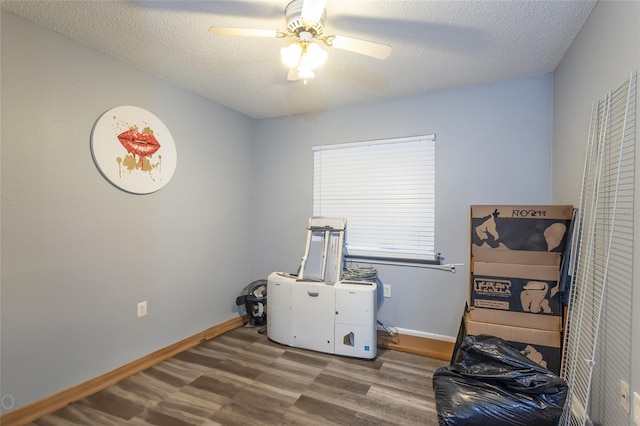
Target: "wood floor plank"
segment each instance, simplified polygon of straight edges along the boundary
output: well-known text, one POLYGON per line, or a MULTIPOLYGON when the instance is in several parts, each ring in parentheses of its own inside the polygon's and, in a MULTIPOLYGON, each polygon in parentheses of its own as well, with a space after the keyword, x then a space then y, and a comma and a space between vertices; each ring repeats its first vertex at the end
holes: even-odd
POLYGON ((331 361, 331 357, 327 356, 319 356, 319 354, 311 351, 305 352, 295 348, 290 350, 286 350, 280 358, 284 360, 288 360, 302 365, 306 367, 313 367, 324 368, 331 361))
POLYGON ((76 426, 120 426, 124 423, 122 417, 109 414, 91 407, 78 404, 72 404, 63 408, 52 414, 43 417, 31 423, 31 425, 44 426, 67 426, 71 425, 76 426))
POLYGON ((103 412, 120 418, 124 420, 128 420, 132 418, 143 410, 145 406, 145 402, 141 395, 133 400, 128 398, 136 395, 131 395, 123 396, 120 388, 115 385, 80 401, 76 404, 85 405, 97 411, 103 412))
POLYGON ((205 355, 192 350, 189 350, 175 356, 175 359, 194 364, 198 364, 208 368, 213 368, 219 364, 224 361, 225 358, 222 359, 205 355))
MULTIPOLYGON (((184 394, 184 398, 188 400, 191 405, 196 406, 203 406, 214 411, 214 412, 223 406, 231 400, 231 397, 219 394, 203 388, 207 386, 198 387, 190 384, 180 390, 179 394, 184 394)), ((171 396, 174 397, 179 397, 177 393, 171 396)))
POLYGON ((371 385, 328 373, 323 372, 314 380, 314 384, 323 385, 333 390, 342 390, 348 393, 366 395, 371 385))
POLYGON ((259 405, 248 405, 232 402, 219 410, 212 416, 211 420, 219 424, 226 425, 236 425, 240 426, 251 425, 287 425, 281 414, 275 412, 263 410, 259 405))
POLYGON ((362 409, 367 398, 365 395, 351 393, 343 390, 335 390, 327 386, 314 383, 304 394, 304 396, 310 398, 347 409, 356 412, 362 409))
POLYGON ((432 384, 433 372, 447 362, 381 348, 375 360, 349 358, 289 347, 272 342, 255 328, 240 327, 200 344, 97 393, 34 421, 32 426, 76 426, 162 425, 181 426, 252 425, 438 425, 432 384))
POLYGON ((201 422, 209 418, 219 409, 224 405, 216 403, 210 399, 204 399, 196 395, 198 394, 181 391, 173 394, 164 400, 155 405, 164 411, 178 411, 184 413, 189 417, 197 418, 201 422))
POLYGON ((203 375, 192 382, 189 386, 231 399, 246 385, 237 383, 232 379, 220 375, 212 376, 203 375))
POLYGON ((320 366, 305 364, 304 360, 296 359, 288 359, 284 356, 286 352, 283 356, 274 361, 270 366, 271 368, 296 375, 308 377, 313 379, 319 375, 323 370, 324 367, 320 366))
POLYGON ((194 380, 211 369, 211 368, 183 361, 176 358, 170 358, 150 368, 157 369, 180 380, 180 382, 185 381, 188 383, 194 380))
POLYGON ((196 417, 189 416, 188 414, 178 410, 173 410, 164 408, 161 406, 156 406, 152 407, 146 407, 144 411, 132 419, 127 423, 130 425, 144 425, 167 426, 195 426, 200 424, 202 420, 196 417))
MULTIPOLYGON (((301 414, 305 415, 307 419, 312 419, 320 424, 328 424, 349 425, 355 418, 356 411, 326 401, 303 395, 295 402, 293 409, 289 411, 295 414, 297 418, 300 418, 301 414)), ((288 418, 287 414, 285 414, 284 418, 288 418)))
POLYGON ((251 363, 237 359, 229 359, 219 363, 214 369, 214 370, 227 373, 228 374, 241 377, 248 379, 253 380, 261 374, 263 370, 260 364, 251 363))
POLYGON ((292 373, 288 371, 275 368, 268 368, 254 380, 258 383, 263 384, 273 388, 276 388, 293 393, 301 394, 305 390, 313 383, 315 376, 292 373))
POLYGON ((433 401, 425 400, 421 406, 416 405, 414 400, 407 401, 401 396, 392 395, 385 391, 381 391, 379 387, 373 387, 368 394, 365 405, 368 410, 362 410, 371 414, 375 413, 380 417, 384 419, 396 419, 399 424, 416 425, 438 425, 437 415, 433 401))

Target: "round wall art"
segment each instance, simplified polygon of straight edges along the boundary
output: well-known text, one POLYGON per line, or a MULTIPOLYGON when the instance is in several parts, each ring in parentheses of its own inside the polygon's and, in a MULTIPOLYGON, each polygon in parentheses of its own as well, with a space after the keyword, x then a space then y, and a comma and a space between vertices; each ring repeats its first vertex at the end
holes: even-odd
POLYGON ((145 109, 133 106, 120 106, 109 110, 99 117, 91 132, 91 149, 93 158, 99 171, 110 183, 127 192, 138 194, 146 194, 154 192, 165 186, 173 176, 177 160, 177 155, 174 141, 169 131, 162 121, 145 109))

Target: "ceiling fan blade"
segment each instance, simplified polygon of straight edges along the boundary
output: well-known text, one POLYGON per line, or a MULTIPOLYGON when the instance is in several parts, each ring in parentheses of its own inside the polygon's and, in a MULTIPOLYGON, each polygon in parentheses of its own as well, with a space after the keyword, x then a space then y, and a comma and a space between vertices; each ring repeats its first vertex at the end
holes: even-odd
POLYGON ((277 30, 255 29, 240 28, 222 27, 212 27, 208 30, 214 35, 229 36, 238 36, 261 37, 277 37, 279 33, 277 30))
POLYGON ((327 0, 304 0, 301 15, 302 20, 309 24, 319 23, 324 12, 326 6, 327 0))
POLYGON ((391 54, 392 48, 390 46, 363 40, 340 36, 329 36, 324 39, 325 44, 340 49, 369 56, 380 59, 386 59, 391 54))

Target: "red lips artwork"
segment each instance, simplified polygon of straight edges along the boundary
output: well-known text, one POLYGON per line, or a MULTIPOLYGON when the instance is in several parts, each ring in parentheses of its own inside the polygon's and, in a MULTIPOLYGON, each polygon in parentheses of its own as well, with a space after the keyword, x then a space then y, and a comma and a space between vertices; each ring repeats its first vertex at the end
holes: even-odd
POLYGON ((144 170, 144 157, 150 157, 161 148, 160 144, 154 136, 152 131, 149 128, 145 128, 142 133, 135 129, 130 129, 118 135, 118 140, 130 154, 139 156, 141 170, 144 170))
POLYGON ((152 113, 140 107, 129 105, 122 105, 110 109, 99 116, 91 130, 91 153, 96 166, 103 177, 117 188, 133 194, 150 194, 164 187, 172 177, 176 168, 177 154, 175 144, 171 133, 164 123, 152 113))

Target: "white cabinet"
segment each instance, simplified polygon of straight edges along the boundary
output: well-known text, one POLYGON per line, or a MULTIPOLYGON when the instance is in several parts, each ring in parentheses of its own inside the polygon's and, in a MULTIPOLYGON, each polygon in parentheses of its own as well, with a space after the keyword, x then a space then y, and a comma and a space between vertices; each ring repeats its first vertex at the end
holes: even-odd
POLYGON ((273 341, 290 346, 354 357, 372 359, 377 353, 376 325, 377 287, 375 283, 367 282, 343 281, 333 284, 300 280, 290 275, 274 272, 268 276, 268 314, 267 323, 268 337, 273 341))
POLYGON ((334 309, 335 299, 333 286, 316 282, 312 283, 303 281, 292 284, 293 292, 292 320, 293 324, 293 346, 323 352, 332 353, 334 346, 334 321, 335 313, 334 309))
POLYGON ((334 354, 365 358, 372 358, 376 356, 377 337, 376 330, 376 313, 377 305, 376 301, 377 287, 375 283, 341 281, 335 285, 335 339, 334 354))

